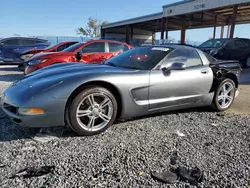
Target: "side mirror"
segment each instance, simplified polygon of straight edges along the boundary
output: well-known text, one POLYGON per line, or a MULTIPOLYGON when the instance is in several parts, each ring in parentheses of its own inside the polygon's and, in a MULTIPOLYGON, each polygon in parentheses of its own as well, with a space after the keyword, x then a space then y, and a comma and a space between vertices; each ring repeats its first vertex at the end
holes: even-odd
POLYGON ((176 62, 176 63, 171 64, 169 67, 163 67, 162 70, 164 71, 179 70, 185 70, 186 69, 186 65, 185 64, 176 62))
POLYGON ((81 52, 77 52, 75 55, 76 59, 80 61, 82 58, 82 53, 81 52))
POLYGON ((186 65, 182 63, 174 63, 170 66, 170 70, 184 70, 186 67, 186 65))

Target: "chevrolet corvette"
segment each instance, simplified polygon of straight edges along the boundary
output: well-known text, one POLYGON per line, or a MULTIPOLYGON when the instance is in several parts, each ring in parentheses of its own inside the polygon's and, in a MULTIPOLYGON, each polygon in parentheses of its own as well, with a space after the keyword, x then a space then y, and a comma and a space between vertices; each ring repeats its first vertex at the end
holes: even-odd
POLYGON ((48 127, 69 125, 74 131, 80 135, 94 135, 105 131, 117 119, 125 119, 165 111, 204 106, 211 106, 217 111, 224 111, 229 109, 238 93, 239 76, 241 71, 240 64, 236 61, 217 60, 204 52, 198 49, 192 47, 179 45, 154 45, 152 46, 144 46, 131 49, 100 64, 68 63, 61 63, 46 67, 27 75, 22 79, 16 82, 4 91, 1 97, 1 106, 3 110, 13 121, 21 126, 36 127, 48 127))

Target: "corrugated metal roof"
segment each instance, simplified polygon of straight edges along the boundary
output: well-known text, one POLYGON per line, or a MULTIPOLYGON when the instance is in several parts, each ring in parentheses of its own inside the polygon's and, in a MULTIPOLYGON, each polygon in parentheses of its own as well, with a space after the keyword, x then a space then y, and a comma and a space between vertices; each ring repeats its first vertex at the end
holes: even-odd
POLYGON ((161 8, 166 8, 171 6, 175 6, 178 5, 183 4, 194 1, 195 0, 184 0, 182 1, 181 1, 169 4, 161 6, 163 7, 161 8))
POLYGON ((143 16, 133 18, 120 21, 111 23, 104 25, 103 26, 104 30, 105 28, 116 27, 122 25, 132 24, 135 23, 148 21, 162 18, 163 14, 163 12, 160 12, 156 13, 143 16))

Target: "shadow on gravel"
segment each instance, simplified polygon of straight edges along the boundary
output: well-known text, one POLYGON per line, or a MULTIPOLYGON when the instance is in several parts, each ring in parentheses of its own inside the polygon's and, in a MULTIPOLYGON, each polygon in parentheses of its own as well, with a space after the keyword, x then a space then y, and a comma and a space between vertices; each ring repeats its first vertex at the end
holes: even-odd
POLYGON ((0 65, 0 71, 10 71, 23 72, 23 68, 18 68, 17 66, 13 67, 1 67, 0 65))
POLYGON ((13 82, 22 78, 23 78, 24 75, 20 74, 9 74, 7 75, 0 75, 0 81, 7 82, 13 82))
MULTIPOLYGON (((0 120, 1 124, 0 129, 0 142, 7 142, 15 140, 24 139, 30 139, 42 130, 38 128, 22 128, 19 126, 13 123, 5 116, 0 114, 1 119, 0 120)), ((213 110, 207 107, 204 107, 200 108, 195 108, 183 110, 174 111, 158 113, 145 116, 138 117, 126 120, 118 120, 113 124, 116 125, 122 122, 128 122, 143 119, 155 117, 163 115, 174 114, 184 113, 201 112, 214 112, 213 110)), ((47 130, 51 131, 53 136, 60 138, 77 137, 81 137, 69 128, 63 127, 58 127, 54 128, 48 128, 47 130)), ((51 132, 50 134, 47 135, 51 135, 51 132)))
POLYGON ((215 112, 212 108, 208 107, 195 107, 197 108, 193 108, 178 110, 170 111, 166 112, 162 112, 148 115, 137 117, 126 120, 120 120, 114 123, 117 124, 121 122, 126 122, 138 120, 143 119, 155 117, 165 115, 175 114, 184 113, 202 112, 212 112, 217 113, 219 112, 215 112))
POLYGON ((240 80, 240 85, 250 85, 250 68, 248 69, 243 69, 241 73, 240 80))

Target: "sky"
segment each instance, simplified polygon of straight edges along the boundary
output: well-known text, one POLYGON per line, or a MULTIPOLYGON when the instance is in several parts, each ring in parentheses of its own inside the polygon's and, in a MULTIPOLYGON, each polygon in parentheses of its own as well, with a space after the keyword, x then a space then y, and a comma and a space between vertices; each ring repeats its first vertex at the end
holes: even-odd
MULTIPOLYGON (((75 30, 79 27, 84 27, 91 16, 104 21, 113 22, 145 15, 162 11, 162 6, 168 4, 179 1, 181 0, 170 0, 166 1, 158 0, 105 0, 107 1, 101 0, 0 0, 0 37, 9 37, 15 34, 23 36, 77 36, 75 30)), ((213 35, 213 28, 209 28, 207 29, 187 30, 186 38, 191 41, 205 41, 213 35)), ((250 24, 246 25, 240 25, 235 27, 235 36, 240 37, 245 37, 250 38, 250 32, 249 34, 250 24)), ((175 31, 173 32, 169 32, 169 36, 173 37, 178 41, 180 38, 180 31, 175 31)), ((220 37, 220 28, 217 28, 216 37, 220 37)), ((228 31, 226 27, 224 31, 228 31)), ((157 33, 157 38, 160 36, 157 33)))

